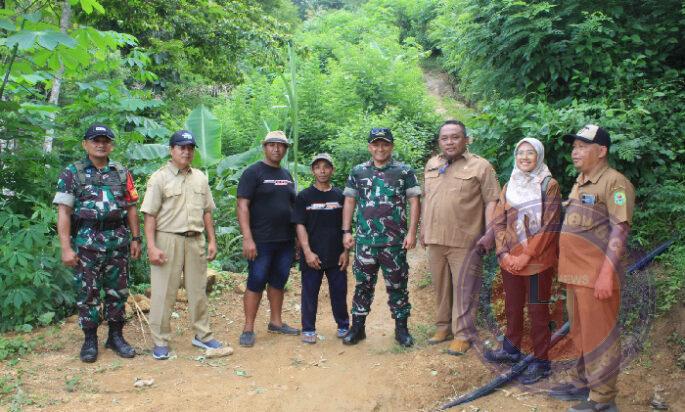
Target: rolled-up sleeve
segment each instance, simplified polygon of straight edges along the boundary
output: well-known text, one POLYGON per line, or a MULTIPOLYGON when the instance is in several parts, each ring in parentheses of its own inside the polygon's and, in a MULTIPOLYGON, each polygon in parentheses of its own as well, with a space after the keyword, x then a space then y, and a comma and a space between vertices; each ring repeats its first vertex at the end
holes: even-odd
POLYGON ((414 197, 421 196, 422 192, 421 188, 416 177, 415 173, 412 169, 408 169, 405 178, 405 183, 406 197, 409 198, 414 197))
POLYGON ((358 193, 357 186, 357 181, 353 170, 348 177, 346 184, 346 185, 343 191, 343 195, 347 197, 357 197, 358 193))
POLYGON ((58 181, 56 194, 53 200, 53 204, 61 204, 73 208, 75 203, 76 187, 76 175, 70 168, 66 168, 60 175, 58 181))

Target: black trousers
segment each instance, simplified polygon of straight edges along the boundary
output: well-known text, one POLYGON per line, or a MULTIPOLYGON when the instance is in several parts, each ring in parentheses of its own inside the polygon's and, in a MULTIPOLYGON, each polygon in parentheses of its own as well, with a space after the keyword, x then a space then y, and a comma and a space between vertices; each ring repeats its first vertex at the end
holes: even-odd
POLYGON ((310 267, 302 260, 301 265, 302 278, 301 309, 302 328, 303 332, 312 332, 316 330, 315 326, 318 306, 318 296, 324 275, 328 277, 329 291, 333 315, 338 328, 349 328, 349 317, 347 309, 347 273, 341 270, 336 266, 318 270, 310 267))

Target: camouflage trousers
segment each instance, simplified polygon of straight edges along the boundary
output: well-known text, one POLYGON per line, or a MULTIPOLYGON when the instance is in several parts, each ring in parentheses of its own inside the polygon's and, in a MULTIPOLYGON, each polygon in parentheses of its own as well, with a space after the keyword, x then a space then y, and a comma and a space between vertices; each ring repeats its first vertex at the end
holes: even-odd
POLYGON ((125 303, 129 295, 128 286, 128 273, 129 248, 126 246, 102 252, 83 248, 78 249, 79 262, 74 270, 75 285, 77 290, 77 304, 79 319, 79 324, 82 329, 96 328, 103 318, 110 322, 123 322, 125 318, 125 303), (104 316, 102 315, 101 290, 104 290, 104 316))
POLYGON ((379 268, 382 270, 388 295, 388 303, 393 319, 405 319, 409 317, 411 308, 408 297, 408 266, 406 258, 406 252, 401 245, 376 247, 378 246, 361 245, 357 244, 355 250, 355 258, 353 266, 353 271, 356 282, 352 306, 352 315, 363 316, 368 315, 374 296, 375 287, 379 268))

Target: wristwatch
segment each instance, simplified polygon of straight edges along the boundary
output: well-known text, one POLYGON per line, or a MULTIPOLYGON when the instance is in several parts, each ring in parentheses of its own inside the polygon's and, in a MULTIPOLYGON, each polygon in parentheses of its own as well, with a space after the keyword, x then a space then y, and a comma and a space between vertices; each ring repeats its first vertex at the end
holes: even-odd
POLYGON ((342 229, 342 233, 345 234, 350 234, 352 233, 351 229, 342 229))
POLYGON ((138 235, 140 236, 132 236, 131 240, 133 241, 137 241, 141 242, 142 240, 142 236, 138 235))

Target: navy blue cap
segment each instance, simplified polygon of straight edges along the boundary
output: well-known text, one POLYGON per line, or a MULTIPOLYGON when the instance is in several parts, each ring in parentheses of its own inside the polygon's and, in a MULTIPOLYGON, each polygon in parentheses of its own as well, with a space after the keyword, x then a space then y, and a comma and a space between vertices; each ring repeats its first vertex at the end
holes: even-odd
POLYGON ((103 136, 109 138, 110 140, 114 140, 115 136, 111 129, 102 124, 96 123, 90 126, 86 131, 84 135, 84 140, 90 140, 94 139, 99 136, 103 136))
POLYGON ((181 146, 190 145, 197 146, 195 139, 193 135, 190 131, 184 130, 179 130, 172 135, 169 142, 169 146, 181 146))
POLYGON ((393 143, 394 141, 393 136, 389 128, 372 128, 369 134, 368 141, 370 143, 376 140, 384 140, 388 142, 393 143))

